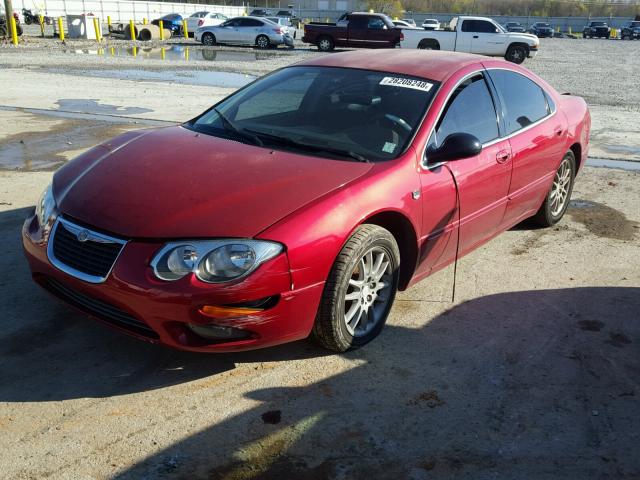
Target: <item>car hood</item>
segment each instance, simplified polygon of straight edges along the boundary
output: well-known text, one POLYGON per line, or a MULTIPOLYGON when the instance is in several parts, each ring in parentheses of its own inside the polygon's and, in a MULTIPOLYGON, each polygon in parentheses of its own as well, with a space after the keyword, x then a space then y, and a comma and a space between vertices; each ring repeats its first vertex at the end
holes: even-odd
POLYGON ((252 237, 299 208, 363 175, 370 170, 372 164, 321 158, 267 149, 194 132, 181 126, 127 133, 82 155, 59 170, 54 177, 53 189, 60 213, 101 230, 128 238, 245 237, 252 237))

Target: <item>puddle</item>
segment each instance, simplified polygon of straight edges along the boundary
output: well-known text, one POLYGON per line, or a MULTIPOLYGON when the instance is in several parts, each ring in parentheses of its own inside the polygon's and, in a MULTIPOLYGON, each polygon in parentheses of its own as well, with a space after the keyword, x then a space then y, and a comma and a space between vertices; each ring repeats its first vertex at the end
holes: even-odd
POLYGON ((634 161, 619 160, 615 160, 595 158, 589 158, 586 163, 587 166, 598 167, 610 168, 614 168, 626 170, 631 171, 640 171, 640 162, 634 161))
POLYGON ((626 241, 634 240, 640 226, 638 223, 630 220, 621 212, 603 204, 586 200, 577 199, 571 201, 567 210, 567 214, 575 221, 584 225, 589 232, 600 237, 626 241))
POLYGON ((60 110, 73 111, 88 111, 96 114, 117 115, 128 116, 151 112, 154 110, 138 107, 124 107, 116 105, 106 104, 100 104, 98 99, 61 99, 56 102, 60 110))
POLYGON ((67 119, 48 130, 18 133, 4 138, 0 144, 0 170, 45 171, 54 170, 83 151, 126 131, 145 127, 129 121, 125 122, 119 122, 82 119, 67 119))
POLYGON ((601 144, 600 147, 602 149, 609 152, 614 153, 629 155, 640 155, 640 148, 633 146, 623 145, 601 144))
POLYGON ((161 71, 118 68, 120 69, 109 69, 89 70, 78 72, 73 72, 66 70, 50 69, 54 73, 71 73, 77 75, 83 75, 104 78, 110 78, 140 81, 169 82, 183 84, 209 86, 228 88, 239 88, 244 86, 254 80, 254 76, 238 73, 228 72, 197 70, 186 71, 184 70, 165 70, 161 71))
POLYGON ((196 60, 203 61, 229 62, 252 61, 260 61, 273 59, 277 55, 273 53, 257 51, 230 51, 206 48, 190 47, 178 45, 164 47, 115 47, 91 49, 66 49, 62 52, 69 54, 102 56, 109 57, 134 57, 142 60, 146 59, 155 60, 178 61, 192 61, 196 60))

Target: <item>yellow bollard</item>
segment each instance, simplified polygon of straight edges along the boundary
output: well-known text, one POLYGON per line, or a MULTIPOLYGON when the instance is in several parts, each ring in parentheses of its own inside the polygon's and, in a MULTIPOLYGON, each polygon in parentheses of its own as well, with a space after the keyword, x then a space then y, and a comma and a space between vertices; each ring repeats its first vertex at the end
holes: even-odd
POLYGON ((107 16, 107 20, 108 30, 111 31, 111 17, 109 16, 107 16))
POLYGON ((165 49, 166 51, 165 47, 162 47, 161 50, 161 59, 164 60, 165 60, 165 49))
POLYGON ((164 34, 163 21, 161 20, 159 20, 159 33, 161 42, 163 39, 164 41, 164 34))
POLYGON ((130 25, 129 23, 130 31, 130 38, 131 40, 135 40, 135 32, 134 21, 132 20, 130 20, 130 25))
POLYGON ((132 50, 132 56, 135 57, 137 56, 137 48, 135 45, 132 50))
POLYGON ((183 19, 183 34, 185 39, 187 39, 189 38, 188 34, 187 21, 186 19, 183 19))
POLYGON ((65 38, 64 28, 62 20, 62 17, 58 17, 57 21, 58 23, 59 39, 64 42, 65 38))
POLYGON ((10 24, 11 32, 11 36, 13 45, 18 45, 18 39, 16 23, 15 17, 12 15, 10 16, 10 20, 11 26, 10 24))
POLYGON ((41 15, 39 15, 39 23, 41 31, 41 36, 44 37, 45 35, 44 21, 44 17, 41 15))
POLYGON ((111 56, 115 56, 115 49, 114 47, 110 47, 110 54, 111 56))
POLYGON ((98 18, 94 17, 93 20, 94 28, 97 42, 101 42, 102 41, 101 30, 101 26, 99 21, 98 18))
POLYGON ((189 50, 188 46, 185 50, 185 60, 188 61, 189 59, 189 50))
POLYGON ((610 37, 613 38, 617 38, 617 29, 615 28, 611 28, 611 30, 610 37))
POLYGON ((147 25, 148 23, 147 19, 145 18, 143 18, 143 25, 147 25))

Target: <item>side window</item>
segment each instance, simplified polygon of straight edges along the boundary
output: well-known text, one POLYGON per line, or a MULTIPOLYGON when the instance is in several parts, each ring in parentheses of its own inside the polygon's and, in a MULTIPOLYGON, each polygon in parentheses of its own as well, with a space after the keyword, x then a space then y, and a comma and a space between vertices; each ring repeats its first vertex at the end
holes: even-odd
POLYGON ((368 24, 368 28, 371 29, 383 29, 385 28, 385 24, 382 19, 373 17, 369 19, 368 24))
POLYGON ((447 136, 454 133, 468 133, 477 137, 482 144, 498 138, 499 134, 496 112, 492 98, 483 76, 479 74, 466 80, 458 86, 449 101, 429 143, 439 147, 447 136))
POLYGON ((487 33, 496 33, 496 27, 492 23, 482 20, 464 20, 462 26, 462 32, 487 33))
POLYGON ((501 98, 505 111, 505 120, 507 133, 510 134, 527 126, 547 116, 550 112, 548 103, 542 88, 526 77, 517 73, 505 70, 491 70, 489 74, 501 98))
POLYGON ((356 29, 363 29, 367 28, 368 20, 367 22, 367 17, 361 16, 351 16, 349 19, 349 25, 348 23, 349 28, 356 29))

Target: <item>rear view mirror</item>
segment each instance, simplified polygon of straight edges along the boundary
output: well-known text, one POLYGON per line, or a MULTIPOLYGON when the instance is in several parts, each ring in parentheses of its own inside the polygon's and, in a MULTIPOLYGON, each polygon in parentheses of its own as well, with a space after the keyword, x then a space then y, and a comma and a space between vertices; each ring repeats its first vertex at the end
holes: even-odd
POLYGON ((454 133, 447 136, 439 148, 431 148, 426 152, 427 158, 429 163, 437 163, 447 161, 457 160, 472 157, 478 155, 482 150, 482 145, 478 139, 473 135, 466 133, 454 133))

